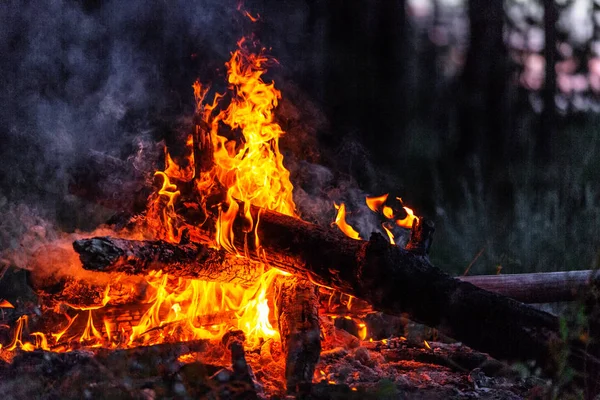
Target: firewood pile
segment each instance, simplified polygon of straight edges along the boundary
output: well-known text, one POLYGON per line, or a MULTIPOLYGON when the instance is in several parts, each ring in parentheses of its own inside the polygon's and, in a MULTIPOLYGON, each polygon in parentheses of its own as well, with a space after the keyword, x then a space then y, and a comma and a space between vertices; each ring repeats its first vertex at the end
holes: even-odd
POLYGON ((303 220, 295 213, 289 177, 277 145, 281 127, 270 116, 280 93, 261 79, 264 54, 250 52, 243 39, 227 64, 233 89, 224 106, 217 95, 211 106, 204 101, 208 89, 196 82, 194 89, 198 105, 189 135, 177 157, 165 151, 165 169, 157 172, 136 170, 127 162, 95 153, 86 167, 75 172, 72 193, 129 215, 97 234, 80 234, 40 247, 29 261, 39 266, 30 273, 7 265, 0 280, 0 336, 1 350, 0 391, 14 398, 283 398, 287 396, 319 399, 340 398, 507 399, 533 397, 546 390, 547 380, 533 375, 525 378, 498 360, 528 364, 543 377, 556 376, 565 361, 555 356, 565 352, 585 382, 597 382, 600 365, 595 345, 584 339, 566 337, 556 316, 450 276, 431 264, 428 257, 435 224, 426 218, 411 218, 410 239, 404 247, 376 232, 367 241, 345 235, 337 227, 316 225, 303 220), (37 277, 49 262, 74 264, 77 273, 37 277), (244 139, 233 137, 237 129, 244 139))

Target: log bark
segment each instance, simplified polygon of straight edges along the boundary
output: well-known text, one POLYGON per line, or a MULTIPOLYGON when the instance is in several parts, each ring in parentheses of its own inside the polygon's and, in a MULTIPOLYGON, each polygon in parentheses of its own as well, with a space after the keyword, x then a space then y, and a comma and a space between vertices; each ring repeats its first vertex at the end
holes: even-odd
POLYGON ((303 396, 308 396, 311 390, 313 375, 320 356, 321 346, 319 315, 318 311, 319 303, 318 293, 315 285, 303 279, 285 277, 276 282, 275 306, 279 330, 285 355, 286 369, 285 367, 286 387, 288 393, 303 396))
POLYGON ((478 288, 471 284, 451 277, 431 264, 426 256, 392 246, 380 234, 373 234, 368 241, 354 240, 337 231, 273 212, 251 207, 253 221, 260 221, 256 229, 249 233, 242 217, 237 219, 233 226, 238 252, 250 258, 271 265, 323 286, 336 289, 368 302, 376 309, 394 315, 408 314, 412 320, 437 328, 444 334, 464 342, 471 347, 488 353, 497 358, 509 360, 534 360, 549 373, 555 370, 555 353, 565 344, 560 340, 558 318, 506 297, 478 288), (254 234, 259 236, 260 247, 256 248, 254 234))
POLYGON ((461 281, 470 283, 483 289, 509 297, 524 303, 545 303, 569 301, 577 300, 581 296, 582 292, 593 284, 600 285, 600 275, 597 271, 585 270, 581 271, 558 272, 478 276, 469 276, 457 277, 461 281))
POLYGON ((203 244, 194 243, 176 244, 158 240, 150 241, 140 241, 109 237, 97 237, 75 241, 73 245, 75 250, 79 255, 84 268, 88 270, 108 272, 122 272, 134 275, 145 274, 153 270, 161 270, 165 273, 173 276, 242 284, 252 284, 263 273, 265 269, 263 264, 252 262, 244 258, 235 256, 203 244))

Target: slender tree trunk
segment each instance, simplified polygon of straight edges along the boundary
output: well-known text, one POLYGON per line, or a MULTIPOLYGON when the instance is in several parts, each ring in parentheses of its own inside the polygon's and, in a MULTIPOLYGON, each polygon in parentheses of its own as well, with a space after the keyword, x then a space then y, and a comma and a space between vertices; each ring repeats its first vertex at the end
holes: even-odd
POLYGON ((507 56, 503 38, 504 20, 503 0, 493 0, 489 2, 470 0, 468 14, 470 22, 470 43, 466 61, 461 78, 461 95, 459 107, 459 119, 460 137, 456 154, 458 163, 463 163, 474 155, 478 155, 483 162, 484 174, 488 177, 498 168, 502 166, 506 157, 505 142, 507 106, 506 108, 507 56))
POLYGON ((537 150, 538 159, 542 162, 547 162, 551 157, 551 143, 555 135, 556 112, 555 108, 556 78, 555 63, 556 65, 556 25, 558 17, 558 10, 554 0, 544 0, 544 20, 545 42, 544 54, 546 63, 545 66, 545 84, 543 90, 543 110, 541 114, 540 129, 538 133, 537 150))

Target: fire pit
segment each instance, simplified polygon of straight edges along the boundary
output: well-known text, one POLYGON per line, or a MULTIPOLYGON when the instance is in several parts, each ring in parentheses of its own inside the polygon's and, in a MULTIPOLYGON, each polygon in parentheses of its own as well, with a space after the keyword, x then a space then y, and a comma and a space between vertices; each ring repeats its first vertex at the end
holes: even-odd
MULTIPOLYGON (((542 371, 550 373, 557 368, 550 352, 556 346, 572 346, 574 356, 583 356, 578 345, 561 341, 557 318, 516 301, 453 278, 431 265, 427 256, 432 241, 433 223, 387 195, 365 199, 369 208, 380 215, 383 233, 364 238, 346 221, 346 205, 335 205, 338 213, 333 226, 319 226, 302 220, 292 199, 293 187, 278 144, 284 132, 273 116, 282 94, 262 77, 268 65, 276 61, 251 37, 241 39, 227 64, 228 91, 208 99, 209 88, 198 81, 192 84, 197 107, 191 131, 186 133, 177 152, 164 148, 164 168, 158 171, 135 171, 128 163, 96 153, 93 162, 125 171, 127 190, 146 200, 143 211, 90 233, 77 233, 45 244, 27 258, 33 269, 30 276, 12 267, 5 268, 3 282, 19 292, 0 303, 1 352, 0 387, 17 398, 31 397, 50 398, 281 398, 287 396, 322 398, 518 398, 535 393, 546 381, 533 377, 523 379, 494 358, 535 362, 542 371), (53 276, 41 274, 51 264, 67 270, 53 276), (438 329, 434 330, 409 322, 407 318, 438 329)), ((122 204, 112 186, 108 191, 87 178, 73 184, 72 192, 104 204, 122 204)))

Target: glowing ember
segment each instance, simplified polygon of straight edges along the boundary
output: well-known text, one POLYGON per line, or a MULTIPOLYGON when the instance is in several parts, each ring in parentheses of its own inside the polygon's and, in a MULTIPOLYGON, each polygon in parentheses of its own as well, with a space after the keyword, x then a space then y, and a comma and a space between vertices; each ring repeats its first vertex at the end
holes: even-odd
POLYGON ((366 324, 361 322, 361 323, 358 324, 358 336, 361 340, 365 340, 367 335, 367 329, 366 324))

